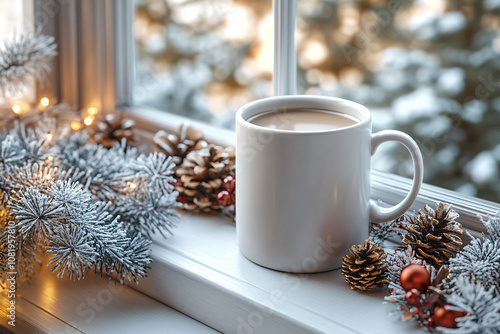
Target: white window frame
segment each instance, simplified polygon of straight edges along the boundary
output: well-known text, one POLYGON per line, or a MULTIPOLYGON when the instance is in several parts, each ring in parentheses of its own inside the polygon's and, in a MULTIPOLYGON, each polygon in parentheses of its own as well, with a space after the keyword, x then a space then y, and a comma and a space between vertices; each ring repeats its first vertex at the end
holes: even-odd
MULTIPOLYGON (((58 10, 51 21, 43 27, 43 33, 54 34, 59 45, 59 56, 50 91, 39 89, 39 96, 52 95, 74 107, 82 110, 91 106, 96 107, 104 112, 126 111, 135 121, 138 134, 144 139, 150 140, 156 131, 161 129, 174 130, 183 122, 188 121, 203 131, 208 139, 224 145, 234 145, 234 133, 163 111, 132 105, 132 94, 134 83, 133 21, 134 0, 57 0, 58 10)), ((182 255, 190 247, 178 246, 169 247, 168 242, 155 240, 153 247, 154 264, 147 280, 140 283, 137 289, 221 331, 230 332, 236 331, 233 323, 228 322, 225 318, 245 317, 255 309, 259 309, 261 291, 245 278, 231 273, 234 268, 211 268, 197 262, 194 255, 182 255), (214 298, 221 301, 222 305, 207 308, 207 303, 214 298), (241 292, 241 287, 248 290, 248 295, 241 292), (168 281, 169 289, 161 288, 168 281), (205 303, 199 303, 201 297, 205 303)), ((485 231, 477 215, 493 215, 500 210, 500 204, 465 195, 425 183, 411 209, 415 210, 438 201, 450 203, 461 216, 460 221, 471 234, 478 235, 485 231)), ((411 180, 390 173, 372 171, 372 197, 390 205, 397 204, 410 189, 411 180)), ((296 328, 314 331, 314 323, 299 322, 289 317, 300 316, 300 307, 289 312, 285 310, 273 313, 273 321, 268 322, 269 327, 261 327, 268 330, 286 329, 290 332, 296 328)), ((220 218, 191 215, 186 215, 191 225, 202 226, 220 218)), ((44 7, 55 4, 55 0, 37 1, 36 13, 44 12, 44 7)), ((361 304, 363 296, 352 294, 361 304)), ((227 227, 213 226, 222 230, 227 227)))

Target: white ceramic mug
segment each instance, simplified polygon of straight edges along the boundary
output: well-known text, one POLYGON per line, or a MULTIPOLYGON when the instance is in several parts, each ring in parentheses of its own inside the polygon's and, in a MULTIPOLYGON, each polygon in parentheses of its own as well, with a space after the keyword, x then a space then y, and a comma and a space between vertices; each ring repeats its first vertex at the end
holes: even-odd
POLYGON ((406 134, 399 131, 389 130, 372 134, 371 115, 367 108, 354 102, 338 98, 302 95, 298 96, 280 96, 254 101, 240 108, 236 115, 236 225, 239 248, 248 259, 262 266, 281 271, 307 273, 331 270, 341 267, 342 257, 352 245, 361 243, 369 236, 369 221, 389 221, 403 214, 411 206, 417 195, 423 179, 423 165, 421 153, 415 141, 406 134), (414 165, 414 176, 412 188, 404 200, 397 205, 389 208, 383 208, 370 198, 370 160, 377 147, 383 142, 392 140, 402 143, 410 152, 414 165), (264 112, 299 108, 330 110, 345 113, 361 121, 345 128, 321 131, 301 132, 262 127, 246 121, 251 117, 264 112))

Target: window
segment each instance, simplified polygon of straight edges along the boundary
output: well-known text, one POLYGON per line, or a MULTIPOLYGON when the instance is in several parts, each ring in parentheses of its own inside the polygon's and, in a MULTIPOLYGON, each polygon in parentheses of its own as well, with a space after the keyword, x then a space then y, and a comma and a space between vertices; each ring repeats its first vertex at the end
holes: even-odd
MULTIPOLYGON (((426 182, 481 198, 500 201, 500 138, 496 129, 500 124, 500 3, 493 1, 440 0, 350 2, 321 0, 299 1, 296 36, 298 57, 298 93, 344 97, 364 104, 373 111, 374 131, 392 128, 407 132, 418 142, 424 156, 426 182)), ((272 95, 272 1, 136 0, 135 33, 137 78, 133 102, 229 128, 234 127, 233 116, 238 107, 251 100, 272 95)), ((407 176, 412 174, 411 160, 399 146, 387 144, 382 146, 373 160, 374 168, 407 176)))
MULTIPOLYGON (((443 184, 451 180, 461 182, 449 188, 458 188, 469 181, 482 197, 484 192, 467 172, 467 164, 483 152, 487 152, 477 177, 494 174, 498 161, 497 134, 489 129, 498 124, 498 58, 498 27, 500 6, 492 1, 401 1, 402 8, 392 9, 391 1, 373 0, 360 2, 299 0, 298 38, 299 66, 299 93, 343 96, 368 105, 374 112, 375 130, 397 127, 412 134, 425 151, 434 142, 434 149, 426 152, 428 182, 443 184), (464 21, 472 45, 464 46, 461 36, 464 21), (441 129, 438 135, 425 136, 427 130, 441 129), (442 176, 447 168, 457 177, 442 176), (449 109, 440 108, 441 103, 458 107, 449 109), (480 30, 467 29, 474 22, 480 30), (484 173, 487 164, 495 167, 484 173), (476 140, 468 140, 471 132, 476 140)), ((226 126, 232 126, 232 112, 243 103, 271 94, 271 51, 269 47, 271 32, 271 0, 184 0, 138 1, 135 21, 138 83, 133 106, 128 103, 133 82, 129 48, 133 40, 132 30, 128 36, 133 14, 132 0, 60 0, 60 14, 48 23, 60 26, 56 31, 60 53, 60 87, 53 90, 59 99, 85 112, 90 105, 106 112, 125 105, 138 121, 146 117, 145 105, 226 126), (253 24, 242 36, 239 29, 224 30, 227 25, 238 25, 250 15, 253 24), (186 51, 187 55, 164 56, 172 45, 186 51), (214 25, 207 27, 197 21, 190 21, 201 17, 214 25), (256 40, 245 39, 252 34, 257 36, 256 40), (169 44, 165 34, 177 44, 169 44), (225 67, 234 71, 227 75, 225 67), (172 22, 165 18, 173 14, 172 22)), ((262 330, 277 332, 284 327, 292 331, 319 328, 365 332, 376 322, 381 332, 403 332, 408 327, 395 327, 378 300, 358 294, 345 295, 339 272, 320 274, 308 284, 305 277, 287 277, 280 272, 266 271, 248 262, 242 262, 236 247, 234 224, 215 216, 185 214, 175 238, 155 240, 153 246, 155 259, 149 280, 142 282, 137 289, 219 330, 231 332, 266 317, 262 330), (283 291, 292 303, 284 308, 267 308, 276 289, 283 291), (332 307, 331 300, 342 300, 332 307), (368 315, 369 321, 358 321, 368 315)), ((476 214, 494 214, 500 206, 425 184, 414 207, 418 208, 436 200, 449 201, 460 214, 463 226, 477 232, 481 229, 476 214)), ((397 176, 374 171, 373 196, 394 205, 406 193, 409 181, 397 176)), ((387 147, 387 155, 381 155, 380 167, 406 173, 404 160, 393 148, 387 147)), ((158 111, 149 113, 172 123, 177 117, 158 111)), ((499 196, 493 190, 492 197, 499 203, 499 196)), ((51 0, 40 0, 35 3, 55 3, 51 0)), ((91 326, 101 326, 102 322, 93 322, 91 326)), ((64 312, 75 312, 63 306, 64 312)), ((231 132, 225 139, 235 138, 231 132)))

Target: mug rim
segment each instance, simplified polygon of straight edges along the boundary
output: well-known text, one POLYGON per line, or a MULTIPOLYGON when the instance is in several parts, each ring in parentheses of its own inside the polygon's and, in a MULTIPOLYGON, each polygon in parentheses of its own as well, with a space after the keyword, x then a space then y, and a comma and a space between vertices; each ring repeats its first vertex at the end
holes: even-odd
MULTIPOLYGON (((363 127, 371 123, 371 113, 367 107, 353 101, 341 98, 315 95, 286 95, 282 96, 269 97, 252 101, 239 108, 236 114, 236 122, 257 130, 276 133, 291 134, 299 135, 300 134, 315 134, 334 133, 346 131, 360 127, 363 127), (334 103, 358 111, 365 117, 355 124, 343 127, 323 130, 317 130, 301 131, 277 129, 269 128, 254 124, 243 118, 243 113, 250 108, 255 108, 270 104, 274 102, 289 102, 298 101, 301 100, 315 100, 310 103, 319 102, 334 103)), ((349 113, 344 111, 339 112, 346 113, 359 119, 358 117, 349 113)), ((267 111, 277 110, 275 108, 269 108, 267 111)), ((300 107, 303 108, 316 108, 313 106, 311 107, 300 107)), ((265 113, 266 110, 264 110, 258 113, 265 113)), ((249 117, 255 116, 254 114, 249 117)))

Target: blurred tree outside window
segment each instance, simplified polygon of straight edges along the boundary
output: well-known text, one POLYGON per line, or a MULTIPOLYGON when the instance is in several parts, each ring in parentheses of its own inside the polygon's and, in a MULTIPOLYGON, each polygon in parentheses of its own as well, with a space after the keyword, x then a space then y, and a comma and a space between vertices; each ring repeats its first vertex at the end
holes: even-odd
MULTIPOLYGON (((411 135, 421 147, 425 164, 425 182, 500 203, 500 0, 298 0, 297 32, 298 90, 299 94, 316 94, 346 98, 365 105, 372 110, 374 131, 385 129, 399 129, 411 135)), ((234 128, 234 111, 247 102, 272 95, 273 27, 272 0, 136 0, 135 33, 137 79, 134 94, 134 102, 227 128, 234 128)), ((405 150, 397 145, 385 144, 380 149, 372 161, 375 168, 411 177, 411 161, 405 150)))

